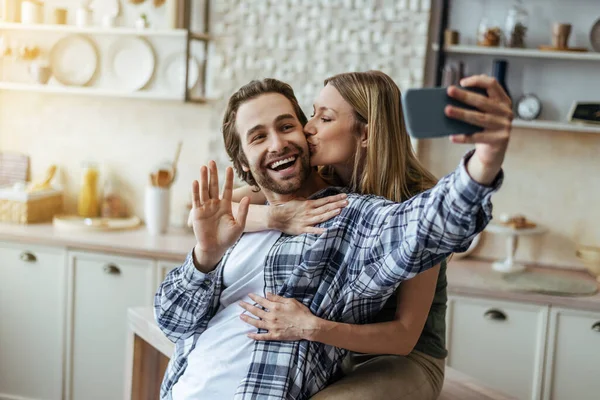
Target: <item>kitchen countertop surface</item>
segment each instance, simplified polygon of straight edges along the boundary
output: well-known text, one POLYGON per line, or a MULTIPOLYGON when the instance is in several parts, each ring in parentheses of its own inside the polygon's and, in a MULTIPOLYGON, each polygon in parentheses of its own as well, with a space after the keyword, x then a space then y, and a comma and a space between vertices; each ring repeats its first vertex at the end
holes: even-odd
MULTIPOLYGON (((106 252, 107 253, 182 262, 195 243, 194 234, 182 229, 173 229, 163 235, 153 236, 146 231, 143 226, 133 230, 117 231, 86 232, 57 229, 51 224, 37 224, 25 225, 0 223, 0 240, 41 245, 61 246, 71 249, 106 252)), ((449 295, 479 296, 501 300, 518 301, 600 312, 600 292, 590 296, 561 296, 541 294, 529 292, 517 292, 495 289, 472 277, 481 271, 491 269, 491 262, 465 258, 451 261, 447 270, 449 295)), ((585 271, 538 267, 529 267, 530 270, 561 276, 580 278, 595 282, 594 278, 585 271)))
MULTIPOLYGON (((447 269, 448 289, 449 295, 455 295, 476 296, 501 300, 516 301, 561 307, 600 312, 600 294, 598 290, 594 295, 576 296, 562 296, 528 292, 509 291, 492 288, 480 279, 472 279, 476 274, 491 270, 491 262, 471 259, 451 260, 447 269)), ((595 279, 585 270, 573 270, 544 267, 528 266, 527 271, 541 272, 554 275, 585 280, 599 286, 595 279)))
POLYGON ((0 240, 15 241, 33 244, 44 245, 61 246, 73 249, 106 252, 121 255, 179 261, 183 261, 188 253, 195 246, 195 239, 193 233, 180 229, 172 229, 164 235, 156 236, 150 235, 143 226, 131 230, 113 231, 74 231, 56 228, 51 224, 31 224, 27 225, 0 223, 0 240))

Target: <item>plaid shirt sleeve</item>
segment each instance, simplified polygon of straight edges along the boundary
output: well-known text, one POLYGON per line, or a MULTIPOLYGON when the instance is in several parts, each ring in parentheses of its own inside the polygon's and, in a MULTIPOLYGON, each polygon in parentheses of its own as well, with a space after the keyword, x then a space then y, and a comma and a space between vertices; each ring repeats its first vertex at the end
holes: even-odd
POLYGON ((360 296, 375 296, 395 289, 400 282, 408 279, 438 264, 452 253, 466 250, 477 233, 481 232, 492 218, 491 195, 501 187, 503 176, 502 170, 491 186, 484 186, 474 181, 469 175, 466 169, 466 162, 474 152, 470 152, 463 159, 455 171, 441 179, 435 187, 400 204, 386 202, 375 207, 364 213, 367 223, 371 226, 376 227, 360 246, 365 249, 363 259, 365 267, 358 272, 352 286, 353 291, 360 296))
POLYGON ((206 274, 195 268, 193 258, 193 249, 187 256, 185 262, 179 267, 171 271, 160 286, 154 298, 154 308, 155 318, 161 330, 173 342, 186 338, 194 334, 205 318, 210 318, 209 312, 213 299, 216 294, 217 272, 222 265, 222 259, 214 270, 206 274))

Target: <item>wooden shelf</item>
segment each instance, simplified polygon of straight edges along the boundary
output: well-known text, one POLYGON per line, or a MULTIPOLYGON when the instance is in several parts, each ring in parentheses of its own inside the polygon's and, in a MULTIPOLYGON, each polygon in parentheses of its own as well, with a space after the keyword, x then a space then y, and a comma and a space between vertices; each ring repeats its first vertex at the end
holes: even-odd
POLYGON ((548 130, 568 132, 583 132, 600 134, 600 125, 596 125, 575 123, 552 121, 547 121, 539 120, 527 121, 518 119, 514 119, 512 123, 513 128, 541 130, 548 130))
MULTIPOLYGON (((468 45, 458 45, 454 46, 449 46, 444 49, 447 54, 467 54, 487 56, 496 56, 515 57, 548 59, 567 60, 600 61, 600 53, 588 52, 543 51, 534 49, 525 49, 498 47, 470 46, 468 45)), ((432 48, 436 52, 439 46, 433 43, 432 48)))
POLYGON ((37 31, 44 32, 55 32, 104 35, 127 35, 150 36, 156 36, 186 38, 187 30, 183 29, 140 29, 124 27, 118 27, 106 28, 97 26, 83 27, 79 27, 72 25, 35 24, 27 24, 0 22, 0 31, 5 30, 37 31))
POLYGON ((128 92, 95 88, 91 87, 73 87, 50 84, 46 85, 36 84, 17 83, 7 82, 0 82, 0 91, 4 90, 45 93, 64 94, 84 95, 106 97, 131 98, 157 100, 184 101, 183 95, 177 95, 144 91, 128 92))

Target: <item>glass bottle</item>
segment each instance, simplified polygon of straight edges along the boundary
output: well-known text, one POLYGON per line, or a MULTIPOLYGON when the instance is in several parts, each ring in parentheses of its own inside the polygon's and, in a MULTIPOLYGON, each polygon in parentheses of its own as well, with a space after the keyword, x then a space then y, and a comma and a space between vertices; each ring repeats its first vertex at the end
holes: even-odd
POLYGON ((526 46, 525 41, 529 19, 529 15, 521 0, 517 0, 508 11, 505 28, 506 36, 506 43, 507 47, 518 48, 525 48, 526 46))
POLYGON ((492 74, 497 80, 500 85, 504 90, 508 96, 508 97, 512 99, 511 95, 506 83, 506 78, 508 66, 508 62, 506 60, 498 59, 493 61, 492 70, 492 74))
POLYGON ((78 202, 78 212, 79 216, 87 218, 93 218, 99 216, 98 180, 99 176, 99 170, 97 164, 90 162, 85 162, 82 167, 81 185, 78 202))
POLYGON ((497 22, 492 20, 488 18, 482 18, 478 27, 477 36, 477 45, 481 46, 492 47, 496 47, 500 46, 502 42, 503 34, 502 30, 497 22))

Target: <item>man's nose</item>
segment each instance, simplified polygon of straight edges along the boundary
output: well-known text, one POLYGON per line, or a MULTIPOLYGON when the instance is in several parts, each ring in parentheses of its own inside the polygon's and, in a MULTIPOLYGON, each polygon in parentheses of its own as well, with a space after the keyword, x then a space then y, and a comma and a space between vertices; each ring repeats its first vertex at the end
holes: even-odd
POLYGON ((304 127, 304 133, 306 137, 311 136, 316 134, 316 130, 313 123, 312 124, 312 119, 307 122, 307 123, 304 127))
POLYGON ((272 135, 271 136, 269 144, 269 151, 277 153, 288 147, 288 142, 282 134, 276 133, 272 135))

